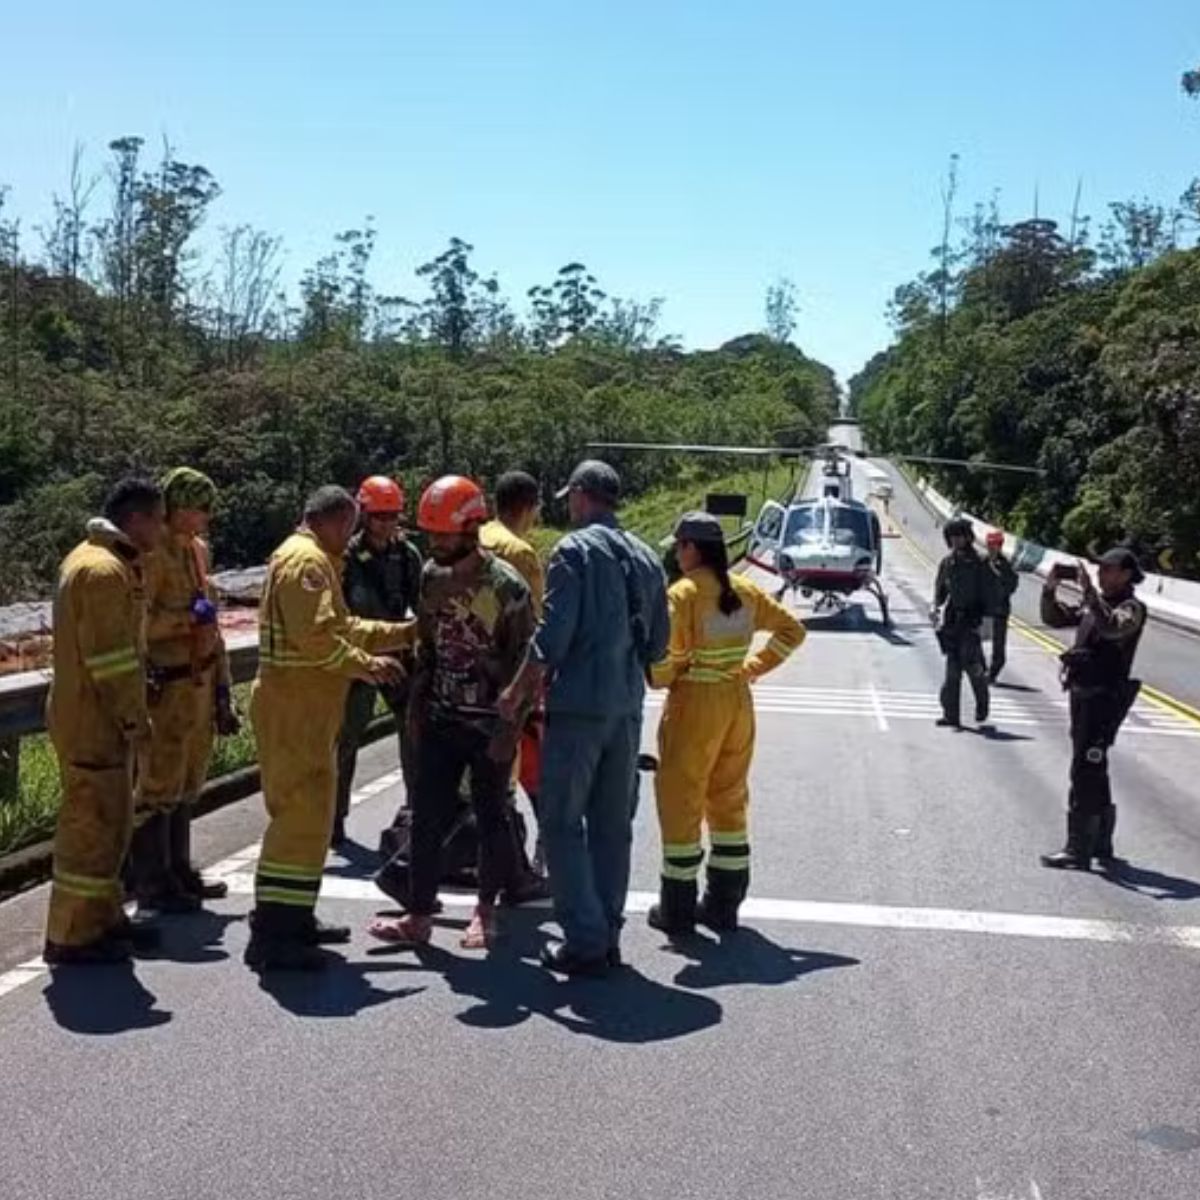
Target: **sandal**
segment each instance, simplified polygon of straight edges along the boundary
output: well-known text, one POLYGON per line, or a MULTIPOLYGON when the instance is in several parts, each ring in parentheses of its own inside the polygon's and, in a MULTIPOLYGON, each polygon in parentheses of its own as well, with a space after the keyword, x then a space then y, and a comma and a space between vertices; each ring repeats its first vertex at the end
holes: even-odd
POLYGON ((375 917, 367 927, 367 933, 378 940, 394 945, 407 945, 416 946, 428 944, 431 938, 433 926, 432 918, 424 915, 408 914, 399 918, 389 918, 375 917))
POLYGON ((479 905, 474 910, 471 920, 460 941, 461 948, 471 950, 489 950, 496 937, 494 907, 479 905))

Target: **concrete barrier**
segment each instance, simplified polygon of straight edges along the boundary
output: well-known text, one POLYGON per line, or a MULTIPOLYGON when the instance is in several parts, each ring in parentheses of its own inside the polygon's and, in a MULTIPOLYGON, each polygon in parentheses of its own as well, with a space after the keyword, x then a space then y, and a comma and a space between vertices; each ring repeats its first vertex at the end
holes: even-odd
MULTIPOLYGON (((1153 617, 1191 632, 1200 632, 1200 582, 1147 573, 1143 584, 1138 587, 1138 594, 1153 617)), ((1080 557, 1044 546, 1000 529, 1005 539, 1005 550, 1017 569, 1045 579, 1054 563, 1075 564, 1080 557)), ((927 505, 944 520, 960 515, 971 521, 978 540, 983 541, 987 534, 999 528, 958 508, 925 480, 917 477, 915 486, 927 505)), ((1095 577, 1095 567, 1089 565, 1090 574, 1095 577)))

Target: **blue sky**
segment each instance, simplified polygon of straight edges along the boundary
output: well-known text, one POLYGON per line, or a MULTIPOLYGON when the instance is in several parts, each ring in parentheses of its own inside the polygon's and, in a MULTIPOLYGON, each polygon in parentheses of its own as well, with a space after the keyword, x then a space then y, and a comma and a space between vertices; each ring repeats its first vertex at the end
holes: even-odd
POLYGON ((1064 214, 1081 178, 1085 210, 1136 194, 1172 201, 1200 169, 1200 107, 1179 94, 1180 72, 1200 62, 1200 9, 1195 0, 951 0, 541 2, 210 0, 204 4, 63 0, 10 6, 0 87, 0 181, 12 185, 11 207, 31 226, 65 182, 72 144, 82 140, 98 169, 107 142, 120 135, 169 136, 183 159, 206 164, 225 188, 211 225, 250 222, 284 236, 291 279, 330 245, 334 233, 374 214, 380 233, 374 281, 385 292, 420 293, 411 271, 457 234, 476 244, 478 266, 496 273, 514 299, 574 258, 587 263, 612 295, 665 298, 664 328, 705 347, 762 324, 763 290, 779 274, 795 279, 802 303, 796 341, 846 376, 889 339, 883 309, 893 288, 925 266, 938 229, 938 187, 950 152, 960 153, 962 209, 998 188, 1005 217, 1028 215, 1036 187, 1043 215, 1064 214))

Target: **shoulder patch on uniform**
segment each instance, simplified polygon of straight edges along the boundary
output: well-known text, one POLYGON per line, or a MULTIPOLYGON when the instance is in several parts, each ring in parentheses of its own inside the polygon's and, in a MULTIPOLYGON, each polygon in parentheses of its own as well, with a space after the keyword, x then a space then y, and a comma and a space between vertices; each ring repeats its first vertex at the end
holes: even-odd
POLYGON ((311 592, 321 592, 327 590, 328 582, 324 573, 315 565, 309 565, 302 571, 300 583, 304 590, 311 592))

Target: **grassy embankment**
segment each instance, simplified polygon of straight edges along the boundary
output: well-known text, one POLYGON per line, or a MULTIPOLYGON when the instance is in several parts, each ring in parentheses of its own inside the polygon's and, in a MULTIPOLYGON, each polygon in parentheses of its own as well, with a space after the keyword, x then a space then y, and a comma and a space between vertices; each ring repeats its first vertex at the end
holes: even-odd
MULTIPOLYGON (((59 781, 56 761, 45 735, 22 738, 18 795, 8 803, 0 803, 0 856, 51 836, 59 800, 59 781)), ((650 492, 629 502, 622 510, 623 523, 655 547, 670 532, 676 518, 686 510, 702 507, 707 492, 742 492, 748 495, 750 516, 757 512, 763 492, 764 472, 756 468, 714 478, 682 477, 679 482, 650 492)), ((209 770, 211 779, 255 762, 254 740, 247 722, 239 736, 219 741, 209 770)), ((767 494, 777 497, 786 487, 792 474, 790 467, 775 466, 767 473, 767 494)), ((563 531, 544 527, 536 532, 534 541, 545 556, 563 531)), ((235 689, 241 711, 246 712, 248 687, 235 689)), ((729 533, 736 532, 737 521, 725 521, 729 533)))

